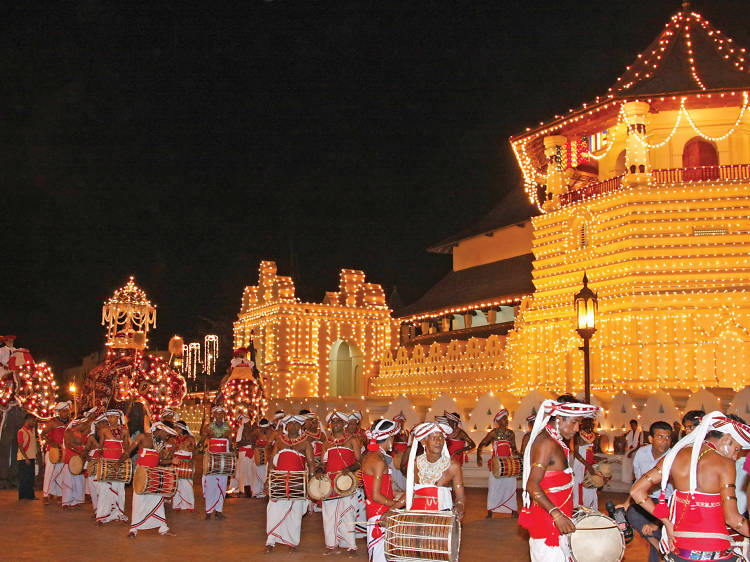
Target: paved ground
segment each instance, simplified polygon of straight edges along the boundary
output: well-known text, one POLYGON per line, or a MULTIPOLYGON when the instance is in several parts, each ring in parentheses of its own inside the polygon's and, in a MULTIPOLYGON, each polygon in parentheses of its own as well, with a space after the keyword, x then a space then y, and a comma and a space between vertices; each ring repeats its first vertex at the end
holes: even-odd
MULTIPOLYGON (((218 562, 241 559, 277 561, 295 560, 299 562, 322 559, 323 541, 321 514, 312 514, 304 517, 301 547, 293 554, 281 546, 273 553, 264 556, 265 528, 265 501, 244 498, 230 499, 225 506, 226 521, 205 521, 203 513, 167 512, 168 523, 177 537, 159 537, 155 530, 140 532, 137 539, 127 539, 127 527, 121 523, 97 527, 92 519, 90 505, 73 512, 63 512, 58 505, 43 505, 42 500, 18 502, 16 490, 1 490, 0 495, 0 519, 2 526, 0 560, 104 560, 108 561, 130 560, 191 560, 211 557, 218 562)), ((528 549, 524 533, 518 526, 516 519, 505 518, 485 519, 486 489, 468 489, 468 511, 463 525, 461 559, 468 562, 528 561, 528 549)), ((648 560, 645 544, 639 536, 627 548, 625 562, 648 560)), ((339 560, 367 560, 365 541, 360 541, 358 554, 350 558, 345 555, 334 556, 339 560)), ((195 488, 199 509, 203 507, 200 489, 195 488)), ((624 496, 608 494, 601 499, 621 500, 624 496)), ((127 513, 131 507, 128 488, 127 513)))

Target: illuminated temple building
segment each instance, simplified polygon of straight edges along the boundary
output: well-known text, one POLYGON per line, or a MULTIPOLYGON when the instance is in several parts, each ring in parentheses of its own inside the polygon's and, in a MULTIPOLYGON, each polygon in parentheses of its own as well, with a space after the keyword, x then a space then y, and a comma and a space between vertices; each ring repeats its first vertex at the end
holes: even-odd
MULTIPOLYGON (((750 130, 747 116, 750 64, 745 51, 700 15, 686 8, 673 16, 659 35, 603 96, 510 139, 523 175, 525 193, 536 212, 529 231, 523 220, 489 223, 432 249, 453 253, 454 270, 423 298, 400 314, 399 345, 383 362, 371 389, 375 395, 478 395, 487 390, 507 390, 519 397, 537 388, 551 393, 580 390, 583 386, 581 342, 575 331, 572 302, 586 272, 599 301, 598 330, 591 341, 592 391, 606 399, 622 389, 646 394, 660 388, 678 393, 703 387, 738 389, 744 386, 750 360, 750 304, 746 293, 750 283, 750 130)), ((514 215, 514 205, 505 202, 495 215, 514 215)))

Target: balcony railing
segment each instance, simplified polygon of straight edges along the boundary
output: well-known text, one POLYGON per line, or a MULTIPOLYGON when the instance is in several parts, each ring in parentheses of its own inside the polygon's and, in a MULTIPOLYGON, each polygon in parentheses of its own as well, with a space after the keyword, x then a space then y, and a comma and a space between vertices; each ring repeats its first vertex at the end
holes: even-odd
MULTIPOLYGON (((728 165, 704 166, 697 167, 683 168, 652 169, 651 173, 653 181, 657 184, 702 182, 743 181, 750 181, 750 164, 732 164, 728 165)), ((596 196, 618 191, 622 187, 623 174, 603 181, 588 184, 576 190, 565 193, 560 196, 560 203, 563 207, 574 202, 584 201, 596 196)))

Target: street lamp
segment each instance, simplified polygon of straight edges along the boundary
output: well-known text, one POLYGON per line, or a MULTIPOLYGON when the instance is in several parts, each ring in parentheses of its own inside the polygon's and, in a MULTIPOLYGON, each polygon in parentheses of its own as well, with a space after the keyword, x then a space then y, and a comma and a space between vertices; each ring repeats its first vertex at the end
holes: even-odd
POLYGON ((590 354, 589 341, 596 330, 596 319, 598 302, 597 299, 597 294, 588 288, 588 281, 586 273, 584 273, 583 280, 583 287, 574 297, 574 308, 576 316, 577 327, 576 330, 583 340, 583 346, 579 348, 584 352, 584 382, 585 402, 590 404, 590 354))
POLYGON ((74 404, 74 417, 77 417, 77 389, 75 383, 71 382, 69 386, 69 392, 73 394, 74 404))

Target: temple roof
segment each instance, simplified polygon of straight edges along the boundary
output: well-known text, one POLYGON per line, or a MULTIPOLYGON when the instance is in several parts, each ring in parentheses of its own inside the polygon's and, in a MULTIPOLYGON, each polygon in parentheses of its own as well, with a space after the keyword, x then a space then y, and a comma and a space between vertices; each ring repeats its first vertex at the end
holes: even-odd
POLYGON ((415 302, 398 311, 398 316, 402 318, 427 312, 476 303, 486 303, 505 299, 510 302, 532 293, 534 289, 532 281, 532 270, 533 254, 529 253, 523 255, 483 265, 457 271, 451 271, 415 302))
POLYGON ((695 92, 744 88, 750 87, 750 63, 745 62, 746 50, 734 44, 732 40, 713 26, 699 14, 690 10, 686 1, 682 10, 675 14, 656 38, 635 60, 609 91, 610 95, 621 97, 695 92))
POLYGON ((493 231, 499 228, 516 224, 527 220, 538 213, 535 207, 521 189, 512 189, 504 198, 487 213, 469 226, 461 231, 429 247, 428 252, 450 254, 454 246, 460 241, 493 231))

